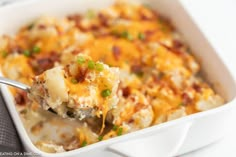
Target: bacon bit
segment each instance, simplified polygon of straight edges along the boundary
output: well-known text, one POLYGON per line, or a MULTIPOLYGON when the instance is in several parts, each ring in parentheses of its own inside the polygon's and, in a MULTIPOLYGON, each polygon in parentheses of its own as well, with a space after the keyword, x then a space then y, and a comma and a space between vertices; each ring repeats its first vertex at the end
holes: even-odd
POLYGON ((36 75, 38 75, 42 73, 46 70, 50 69, 50 68, 54 67, 54 63, 60 59, 60 55, 57 53, 53 51, 51 53, 46 56, 39 56, 35 58, 36 59, 30 61, 29 64, 32 66, 34 71, 36 75))
POLYGON ((27 94, 26 92, 22 91, 18 91, 15 96, 15 100, 18 105, 25 105, 28 99, 27 94))
POLYGON ((23 53, 23 49, 18 45, 14 45, 10 46, 10 52, 14 52, 13 53, 15 52, 20 54, 23 53))
POLYGON ((78 73, 75 77, 76 80, 81 83, 82 82, 85 80, 87 72, 87 69, 80 69, 78 73))
POLYGON ((167 24, 170 28, 171 30, 175 30, 175 26, 174 28, 172 24, 171 26, 171 20, 170 19, 165 17, 161 15, 158 15, 158 19, 161 24, 163 25, 167 24))
POLYGON ((172 51, 172 48, 161 42, 158 43, 165 48, 170 51, 172 51))
POLYGON ((79 24, 82 18, 79 14, 74 14, 76 15, 70 15, 66 18, 69 19, 67 20, 74 21, 76 25, 79 24))
POLYGON ((154 19, 153 13, 152 15, 150 12, 140 11, 140 14, 141 20, 149 21, 154 19))
POLYGON ((154 34, 155 32, 155 30, 148 30, 144 32, 146 37, 148 37, 154 34))
POLYGON ((173 46, 172 45, 173 49, 181 49, 179 48, 183 47, 183 43, 181 41, 177 40, 173 40, 172 42, 173 46))
POLYGON ((73 21, 74 21, 76 27, 80 29, 82 31, 89 31, 87 29, 81 26, 81 19, 82 19, 81 15, 77 14, 73 15, 71 15, 67 17, 68 20, 73 21))
POLYGON ((89 29, 84 27, 81 25, 79 25, 75 26, 83 32, 88 32, 89 30, 89 29))
POLYGON ((141 14, 141 20, 149 21, 152 20, 152 17, 149 17, 142 13, 141 14))
POLYGON ((145 41, 146 41, 152 37, 156 32, 156 30, 148 30, 144 32, 145 38, 144 42, 145 41))
POLYGON ((99 29, 100 27, 98 25, 92 24, 89 28, 89 30, 94 31, 100 30, 99 29))
POLYGON ((123 97, 127 98, 131 93, 131 91, 130 87, 126 87, 122 89, 122 93, 123 97))
POLYGON ((121 53, 120 47, 119 47, 115 45, 112 47, 112 49, 113 55, 115 59, 115 60, 119 60, 121 53))
POLYGON ((156 74, 154 75, 153 73, 152 77, 154 82, 156 83, 160 83, 161 79, 166 75, 162 72, 161 71, 158 75, 156 74))
POLYGON ((39 27, 37 28, 42 29, 46 29, 46 26, 41 24, 37 26, 39 27))
POLYGON ((72 76, 69 69, 69 65, 66 65, 64 68, 65 73, 69 76, 72 76))
POLYGON ((185 105, 189 104, 193 101, 192 100, 187 93, 183 93, 182 96, 184 106, 185 105))
POLYGON ((37 70, 40 70, 38 71, 37 72, 37 73, 41 73, 40 74, 46 70, 47 70, 53 67, 54 65, 54 64, 51 60, 50 58, 41 58, 37 60, 38 66, 41 68, 37 70))
POLYGON ((52 62, 55 62, 60 60, 60 54, 54 51, 51 51, 49 55, 52 62))
POLYGON ((132 65, 131 67, 131 71, 139 76, 142 76, 143 75, 142 66, 140 65, 132 65))
POLYGON ((107 18, 104 14, 100 13, 99 12, 98 17, 100 22, 102 26, 106 26, 104 27, 108 26, 108 16, 107 18))
POLYGON ((200 93, 202 91, 200 86, 197 84, 195 83, 191 86, 195 89, 194 90, 200 93))
POLYGON ((159 42, 160 45, 167 49, 167 50, 172 52, 176 54, 177 55, 181 55, 184 53, 182 52, 177 49, 171 48, 173 47, 168 46, 165 44, 161 42, 159 42))
POLYGON ((134 119, 132 117, 128 122, 129 124, 134 122, 134 119))
POLYGON ((82 51, 77 49, 72 52, 73 55, 78 55, 76 54, 82 53, 80 52, 82 51))
POLYGON ((135 102, 135 97, 133 96, 131 96, 130 99, 132 102, 135 102))

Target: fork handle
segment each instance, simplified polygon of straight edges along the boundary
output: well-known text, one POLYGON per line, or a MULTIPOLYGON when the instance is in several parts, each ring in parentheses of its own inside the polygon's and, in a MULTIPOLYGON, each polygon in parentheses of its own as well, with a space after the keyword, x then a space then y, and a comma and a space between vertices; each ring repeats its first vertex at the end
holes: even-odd
POLYGON ((27 92, 29 92, 30 88, 31 87, 27 85, 13 80, 3 77, 0 77, 0 83, 12 86, 23 90, 27 92))

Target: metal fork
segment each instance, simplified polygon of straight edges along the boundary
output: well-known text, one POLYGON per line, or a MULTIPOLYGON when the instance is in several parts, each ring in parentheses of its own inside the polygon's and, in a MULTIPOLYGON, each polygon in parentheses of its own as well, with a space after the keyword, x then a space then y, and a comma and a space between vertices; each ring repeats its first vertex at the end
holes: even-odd
POLYGON ((4 77, 0 77, 0 83, 12 86, 23 90, 27 92, 30 92, 30 86, 27 85, 20 82, 9 79, 4 77))

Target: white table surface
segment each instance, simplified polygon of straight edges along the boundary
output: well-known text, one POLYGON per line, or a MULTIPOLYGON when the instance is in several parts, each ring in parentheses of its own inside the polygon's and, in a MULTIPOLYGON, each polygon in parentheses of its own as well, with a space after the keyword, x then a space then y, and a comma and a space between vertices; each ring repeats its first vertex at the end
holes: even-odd
MULTIPOLYGON (((234 76, 236 76, 236 0, 182 0, 188 7, 187 7, 190 11, 192 15, 199 22, 197 22, 200 27, 207 36, 209 40, 220 54, 219 54, 223 59, 227 65, 231 67, 231 70, 234 76)), ((196 151, 180 156, 183 157, 236 157, 236 111, 232 111, 235 113, 234 116, 235 122, 227 135, 222 139, 213 144, 196 151)))
MULTIPOLYGON (((233 67, 235 61, 235 69, 232 68, 232 71, 235 77, 236 75, 236 0, 182 0, 190 11, 192 15, 199 22, 197 22, 210 41, 218 51, 221 57, 225 61, 228 66, 233 67)), ((236 157, 236 109, 234 118, 235 120, 235 124, 232 124, 232 127, 229 132, 224 138, 217 142, 208 146, 198 150, 181 156, 182 157, 236 157)))

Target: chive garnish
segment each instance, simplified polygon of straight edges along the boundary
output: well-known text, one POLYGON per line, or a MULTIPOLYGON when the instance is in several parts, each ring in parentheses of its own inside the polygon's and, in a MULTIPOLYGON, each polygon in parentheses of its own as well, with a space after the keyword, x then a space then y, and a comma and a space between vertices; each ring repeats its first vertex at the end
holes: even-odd
POLYGON ((105 98, 106 97, 107 97, 111 95, 111 90, 110 89, 106 89, 101 92, 101 96, 105 98))
POLYGON ((24 50, 23 53, 26 57, 30 57, 31 54, 29 50, 24 50))
POLYGON ((1 55, 3 58, 7 57, 8 53, 7 51, 2 51, 1 55))
POLYGON ((35 46, 32 48, 32 52, 35 53, 39 53, 41 51, 40 47, 36 46, 35 46))
POLYGON ((84 140, 81 145, 81 147, 85 147, 87 144, 88 143, 84 140))
POLYGON ((95 11, 90 9, 90 10, 87 11, 85 16, 90 19, 92 19, 96 17, 96 15, 95 11))
POLYGON ((88 68, 90 69, 94 69, 95 68, 95 64, 94 61, 90 61, 92 60, 88 61, 88 68))
POLYGON ((119 127, 117 131, 117 135, 119 136, 122 135, 123 131, 123 128, 121 127, 119 127))
POLYGON ((112 130, 116 131, 118 128, 117 124, 116 126, 115 124, 112 129, 112 130))
POLYGON ((100 141, 104 140, 103 139, 103 136, 99 136, 98 139, 100 141))
POLYGON ((95 66, 96 70, 101 71, 104 69, 103 64, 100 63, 96 63, 95 66))
POLYGON ((72 78, 71 81, 73 84, 77 84, 79 82, 74 78, 72 78))
POLYGON ((120 36, 123 38, 124 38, 131 41, 132 39, 133 41, 133 36, 127 31, 123 31, 120 36))
POLYGON ((140 32, 138 35, 138 39, 143 40, 144 40, 146 36, 145 35, 145 34, 140 32))
POLYGON ((31 23, 33 24, 28 25, 27 29, 30 30, 34 27, 34 23, 31 23))
POLYGON ((182 102, 178 104, 180 105, 178 106, 182 106, 186 105, 182 102))
POLYGON ((78 56, 77 62, 78 64, 82 64, 85 63, 85 59, 84 58, 80 56, 79 58, 78 56))

